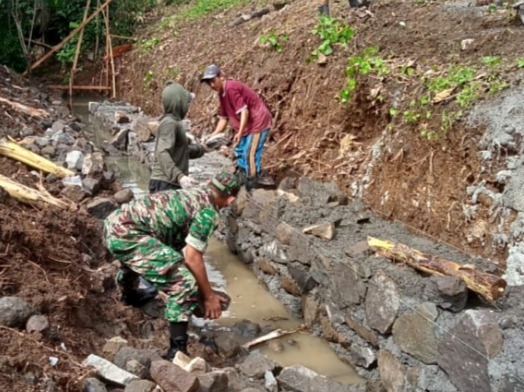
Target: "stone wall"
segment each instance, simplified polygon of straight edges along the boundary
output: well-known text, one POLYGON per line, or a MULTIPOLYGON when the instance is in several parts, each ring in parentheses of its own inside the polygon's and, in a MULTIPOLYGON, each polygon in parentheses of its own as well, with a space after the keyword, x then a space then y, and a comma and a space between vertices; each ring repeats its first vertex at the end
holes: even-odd
POLYGON ((423 276, 407 266, 395 264, 374 254, 368 249, 366 239, 370 236, 402 243, 425 252, 489 271, 492 265, 484 260, 470 259, 450 248, 410 234, 404 226, 384 221, 369 213, 359 201, 350 203, 333 184, 323 184, 303 178, 296 181, 285 179, 277 191, 255 190, 251 196, 242 191, 234 206, 225 212, 219 230, 230 249, 252 268, 261 282, 297 316, 302 317, 313 332, 328 340, 341 359, 355 366, 360 374, 389 392, 413 391, 464 392, 509 392, 524 391, 524 352, 524 306, 519 299, 524 290, 523 286, 509 287, 505 296, 494 306, 489 306, 467 289, 463 281, 453 277, 423 276))

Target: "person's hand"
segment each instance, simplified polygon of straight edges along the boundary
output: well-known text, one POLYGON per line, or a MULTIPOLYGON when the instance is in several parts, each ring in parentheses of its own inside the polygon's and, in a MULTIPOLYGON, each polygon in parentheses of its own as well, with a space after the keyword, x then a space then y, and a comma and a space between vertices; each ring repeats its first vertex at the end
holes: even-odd
POLYGON ((212 294, 209 298, 206 299, 204 303, 205 307, 205 319, 218 319, 221 315, 222 311, 221 307, 221 303, 227 302, 227 299, 221 296, 216 294, 212 294))
POLYGON ((196 186, 197 184, 195 180, 189 176, 182 176, 179 181, 180 186, 184 189, 190 188, 196 186))
POLYGON ((233 139, 234 146, 235 145, 236 145, 241 142, 240 141, 242 136, 242 134, 240 133, 236 133, 233 139))

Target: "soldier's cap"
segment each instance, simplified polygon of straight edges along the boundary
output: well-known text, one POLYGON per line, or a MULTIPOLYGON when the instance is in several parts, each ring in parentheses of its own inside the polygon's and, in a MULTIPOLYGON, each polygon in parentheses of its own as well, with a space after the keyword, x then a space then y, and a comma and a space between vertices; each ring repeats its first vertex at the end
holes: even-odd
POLYGON ((211 180, 211 184, 219 190, 223 195, 227 197, 232 196, 236 196, 239 191, 241 186, 239 178, 235 174, 225 171, 218 174, 211 180))
POLYGON ((211 80, 215 78, 221 74, 221 72, 218 66, 214 64, 208 66, 205 70, 203 75, 201 79, 201 82, 203 82, 211 80))

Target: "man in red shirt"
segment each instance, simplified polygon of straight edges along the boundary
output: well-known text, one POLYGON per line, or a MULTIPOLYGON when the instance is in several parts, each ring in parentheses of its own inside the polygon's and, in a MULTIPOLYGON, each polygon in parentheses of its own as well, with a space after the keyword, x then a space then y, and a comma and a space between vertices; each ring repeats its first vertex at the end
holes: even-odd
POLYGON ((223 132, 229 123, 235 131, 233 140, 235 147, 235 154, 237 158, 237 174, 241 178, 246 176, 246 189, 250 190, 257 186, 259 176, 261 172, 261 161, 263 149, 272 124, 272 116, 262 99, 249 87, 234 79, 226 79, 216 65, 211 65, 206 68, 201 81, 206 83, 214 90, 218 92, 220 107, 220 119, 212 136, 223 132))

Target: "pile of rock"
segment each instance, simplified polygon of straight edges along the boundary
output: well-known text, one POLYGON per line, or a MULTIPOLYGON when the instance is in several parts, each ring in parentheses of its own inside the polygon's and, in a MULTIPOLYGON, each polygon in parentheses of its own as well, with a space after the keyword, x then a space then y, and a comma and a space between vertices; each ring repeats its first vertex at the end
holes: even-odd
POLYGON ((469 259, 452 249, 412 235, 403 225, 386 222, 369 213, 359 201, 350 203, 334 184, 324 184, 301 178, 297 183, 290 179, 283 181, 277 191, 256 190, 250 195, 241 192, 234 206, 224 214, 220 230, 232 251, 248 264, 272 293, 297 316, 302 316, 311 330, 328 340, 341 359, 354 365, 360 374, 377 387, 389 391, 515 391, 524 390, 517 380, 524 378, 521 338, 524 334, 524 318, 514 316, 524 309, 518 298, 524 290, 523 286, 511 287, 495 309, 485 304, 473 293, 469 292, 463 281, 454 277, 423 276, 407 266, 397 265, 386 259, 371 254, 366 241, 368 236, 395 241, 458 262, 473 264, 485 270, 496 266, 482 260, 469 259))

